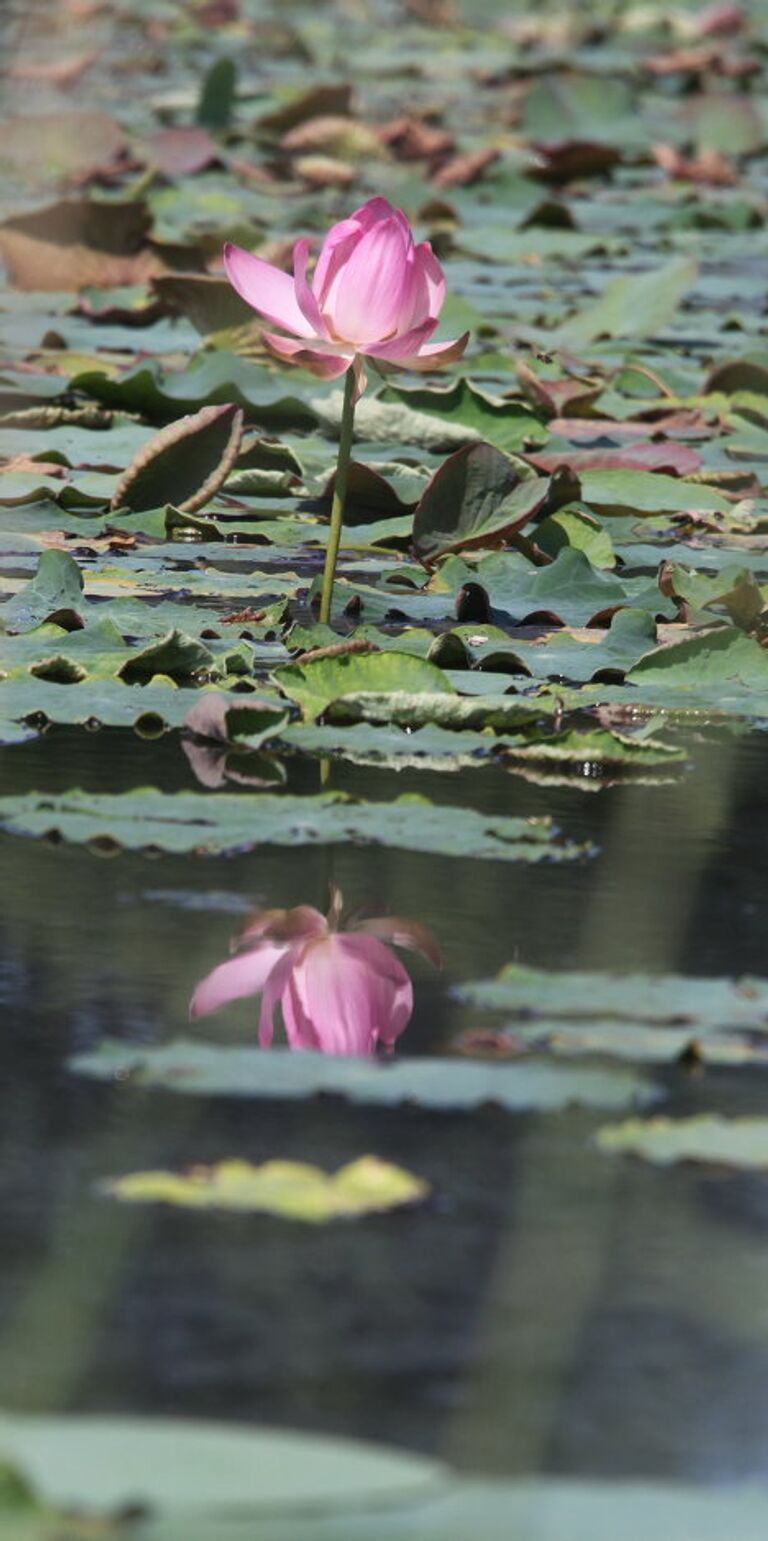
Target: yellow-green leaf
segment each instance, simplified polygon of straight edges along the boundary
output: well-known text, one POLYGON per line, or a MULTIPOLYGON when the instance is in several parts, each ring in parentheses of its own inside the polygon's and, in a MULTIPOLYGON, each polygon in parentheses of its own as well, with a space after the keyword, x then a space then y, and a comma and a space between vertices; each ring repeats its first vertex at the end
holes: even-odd
POLYGON ((431 1185, 406 1171, 372 1156, 364 1156, 329 1175, 316 1166, 299 1162, 274 1160, 257 1167, 240 1160, 225 1161, 212 1166, 196 1166, 183 1173, 160 1171, 140 1172, 104 1182, 102 1191, 128 1202, 160 1202, 193 1209, 219 1209, 267 1213, 312 1224, 384 1211, 427 1198, 431 1185))

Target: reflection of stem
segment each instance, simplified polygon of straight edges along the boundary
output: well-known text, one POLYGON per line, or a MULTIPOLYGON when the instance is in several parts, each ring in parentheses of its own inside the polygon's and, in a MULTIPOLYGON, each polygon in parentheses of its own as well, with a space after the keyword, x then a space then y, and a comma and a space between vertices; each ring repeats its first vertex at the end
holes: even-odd
POLYGON ((320 623, 330 622, 335 571, 341 536, 353 432, 355 397, 357 378, 354 366, 350 367, 346 373, 344 399, 340 429, 340 437, 328 542, 325 562, 320 610, 320 623))
MULTIPOLYGON (((332 902, 334 891, 338 888, 335 879, 335 868, 336 862, 335 849, 334 845, 325 845, 323 865, 324 873, 324 891, 318 898, 317 904, 320 909, 325 909, 329 896, 332 902)), ((325 755, 319 759, 319 775, 321 791, 325 792, 330 790, 332 766, 332 757, 325 755)))

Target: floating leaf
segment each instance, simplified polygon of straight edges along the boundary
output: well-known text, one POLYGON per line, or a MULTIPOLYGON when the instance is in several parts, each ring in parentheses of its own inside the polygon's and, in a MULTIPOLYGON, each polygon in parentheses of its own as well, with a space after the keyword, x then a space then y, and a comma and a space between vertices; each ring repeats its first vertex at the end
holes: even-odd
POLYGON ((183 1173, 157 1171, 136 1173, 102 1182, 101 1191, 127 1202, 158 1202, 191 1209, 216 1209, 265 1213, 297 1221, 319 1224, 335 1219, 349 1219, 416 1203, 429 1196, 430 1184, 396 1166, 367 1155, 347 1164, 331 1176, 318 1167, 299 1162, 274 1160, 257 1167, 240 1160, 225 1161, 213 1166, 196 1166, 183 1173))
POLYGON ((183 272, 158 275, 151 280, 152 290, 171 311, 186 317, 203 337, 254 322, 254 312, 240 297, 227 280, 209 275, 183 272))
POLYGON ((361 692, 341 696, 326 709, 329 720, 335 722, 390 723, 406 729, 418 729, 429 724, 454 731, 466 729, 481 731, 488 729, 503 733, 540 720, 546 708, 526 699, 509 695, 484 694, 473 698, 437 693, 411 693, 403 691, 361 692))
POLYGON ((504 1030, 471 1029, 457 1039, 457 1046, 462 1052, 483 1054, 490 1058, 517 1057, 523 1052, 546 1053, 567 1058, 596 1055, 605 1058, 642 1064, 674 1064, 692 1070, 709 1065, 737 1068, 753 1065, 768 1066, 768 1044, 738 1032, 709 1032, 699 1035, 684 1027, 648 1026, 637 1023, 595 1020, 583 1021, 537 1017, 531 1020, 516 1019, 504 1030))
POLYGON ((36 211, 6 219, 0 226, 0 253, 15 287, 25 290, 59 291, 93 285, 103 288, 140 282, 164 270, 164 264, 146 243, 151 222, 146 205, 140 202, 107 203, 67 200, 36 211))
POLYGON ((658 1094, 648 1082, 624 1069, 607 1070, 550 1064, 546 1061, 502 1064, 444 1058, 409 1058, 384 1062, 277 1049, 233 1048, 181 1041, 159 1048, 137 1048, 114 1042, 106 1042, 95 1052, 75 1056, 69 1066, 76 1073, 114 1082, 116 1077, 133 1087, 156 1087, 188 1094, 288 1099, 332 1093, 356 1103, 395 1106, 407 1101, 426 1107, 463 1110, 490 1104, 512 1111, 548 1111, 573 1105, 599 1108, 647 1102, 658 1094))
POLYGON ((695 261, 688 258, 676 258, 664 267, 640 274, 616 279, 607 284, 603 295, 594 303, 565 323, 556 334, 556 341, 571 348, 583 347, 602 337, 632 338, 653 336, 671 321, 683 296, 695 283, 698 269, 695 261))
POLYGON ((211 856, 247 851, 263 845, 296 846, 354 842, 445 855, 460 855, 507 861, 565 860, 584 854, 583 847, 556 842, 554 825, 547 819, 484 816, 472 810, 437 806, 423 798, 407 797, 388 803, 362 803, 337 792, 308 797, 243 794, 162 793, 150 787, 119 794, 36 794, 0 797, 0 828, 15 834, 55 837, 74 843, 89 843, 99 849, 160 850, 211 856))
POLYGON ((647 611, 627 607, 614 612, 609 628, 587 627, 571 630, 564 627, 552 631, 532 641, 515 639, 514 644, 489 634, 483 641, 484 632, 477 628, 470 650, 475 665, 485 671, 514 673, 519 668, 538 678, 580 680, 618 680, 653 647, 657 639, 657 626, 647 611))
POLYGON ((616 574, 596 570, 581 550, 566 545, 548 566, 536 567, 518 552, 504 551, 481 557, 471 565, 458 558, 450 558, 440 568, 431 585, 458 591, 468 582, 477 582, 486 590, 492 611, 497 610, 514 625, 544 619, 571 626, 587 626, 605 622, 616 611, 626 606, 649 610, 652 616, 676 615, 675 603, 661 594, 657 581, 643 578, 621 578, 616 574))
POLYGON ((697 1032, 725 1029, 768 1031, 768 980, 749 977, 737 980, 722 978, 699 978, 676 975, 623 974, 541 970, 511 963, 493 980, 466 983, 455 988, 456 997, 468 1004, 528 1017, 532 1015, 576 1021, 602 1019, 649 1025, 674 1026, 697 1032))
POLYGON ((222 485, 237 459, 242 437, 243 413, 236 405, 207 406, 195 414, 177 420, 160 431, 137 454, 116 486, 111 501, 111 508, 125 508, 137 512, 169 504, 183 512, 192 512, 205 506, 222 485))
POLYGON ((51 550, 42 553, 35 576, 16 594, 0 608, 0 624, 6 631, 18 634, 27 633, 46 622, 54 622, 68 630, 79 628, 82 624, 81 613, 83 605, 83 578, 77 563, 64 551, 51 550))
POLYGON ((630 1120, 622 1124, 605 1126, 598 1131, 595 1143, 606 1153, 624 1153, 640 1156, 653 1163, 665 1166, 680 1162, 692 1162, 763 1171, 768 1169, 768 1118, 753 1117, 727 1118, 713 1113, 683 1119, 658 1118, 651 1120, 630 1120))
POLYGON ((446 386, 411 386, 388 385, 378 395, 378 400, 400 403, 414 411, 440 417, 474 431, 481 439, 508 453, 521 451, 533 441, 544 442, 546 432, 533 410, 526 404, 493 396, 482 390, 470 380, 461 378, 446 386))
POLYGON ((315 719, 333 702, 346 695, 369 691, 384 692, 397 689, 453 695, 455 691, 443 671, 427 660, 396 651, 348 654, 292 663, 274 671, 273 679, 285 696, 299 705, 305 718, 315 719))
POLYGON ((250 748, 256 748, 266 741, 277 736, 289 721, 290 711, 275 701, 261 700, 257 697, 233 699, 214 692, 199 695, 185 720, 185 727, 196 736, 221 744, 237 742, 250 748))
POLYGON ((573 729, 545 738, 535 738, 533 742, 508 748, 504 755, 505 762, 512 764, 570 767, 581 775, 597 780, 604 779, 611 773, 631 773, 649 767, 667 767, 686 761, 685 750, 650 738, 634 738, 630 735, 599 729, 580 731, 573 729))
MULTIPOLYGON (((199 1523, 211 1541, 222 1524, 225 1535, 245 1512, 250 1530, 283 1509, 296 1525, 306 1510, 321 1518, 353 1504, 378 1509, 432 1497, 444 1469, 421 1457, 362 1443, 216 1422, 96 1415, 48 1415, 0 1414, 0 1447, 27 1475, 43 1501, 72 1512, 85 1509, 101 1514, 147 1507, 148 1540, 166 1540, 159 1523, 172 1515, 184 1529, 173 1538, 177 1541, 199 1523)), ((53 1532, 65 1541, 66 1531, 53 1532)))
POLYGON ((89 680, 85 686, 26 676, 8 681, 0 681, 0 714, 13 722, 54 723, 135 728, 143 736, 154 737, 171 727, 181 727, 193 703, 201 700, 200 690, 177 688, 170 684, 154 680, 145 684, 130 686, 115 678, 89 680))
POLYGON ((683 698, 690 693, 697 702, 705 698, 715 705, 731 703, 737 706, 741 695, 751 699, 751 707, 755 712, 768 714, 768 653, 752 638, 730 627, 724 627, 657 649, 643 656, 629 671, 626 681, 639 688, 648 699, 662 701, 677 693, 683 698))
POLYGON ((586 504, 604 514, 631 514, 636 516, 665 513, 711 512, 725 515, 730 512, 732 505, 718 490, 698 482, 687 482, 676 476, 667 476, 660 472, 637 470, 608 469, 594 470, 580 472, 582 496, 586 504))
POLYGON ((23 114, 4 120, 0 125, 0 163, 21 172, 34 181, 61 178, 87 172, 92 168, 118 162, 128 147, 125 131, 108 115, 97 111, 64 113, 60 111, 43 114, 23 114))

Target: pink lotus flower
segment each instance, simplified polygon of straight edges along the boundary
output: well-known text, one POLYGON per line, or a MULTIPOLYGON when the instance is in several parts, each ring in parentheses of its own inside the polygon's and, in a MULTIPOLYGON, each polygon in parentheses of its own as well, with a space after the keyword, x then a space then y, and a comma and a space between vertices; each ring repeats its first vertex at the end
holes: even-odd
POLYGON ((262 993, 258 1039, 264 1048, 273 1040, 275 1009, 279 1004, 290 1048, 344 1055, 372 1055, 378 1042, 390 1048, 408 1024, 414 1007, 410 976, 386 942, 418 950, 439 968, 441 959, 436 942, 426 928, 397 917, 378 917, 359 921, 353 930, 339 931, 341 896, 334 888, 328 917, 311 907, 256 912, 235 944, 236 955, 217 967, 198 984, 190 1004, 190 1018, 208 1015, 231 1001, 254 994, 262 993))
POLYGON ((265 333, 265 340, 275 354, 327 379, 338 377, 353 365, 362 377, 361 355, 397 366, 424 371, 437 368, 462 356, 470 334, 449 343, 430 343, 445 296, 445 277, 428 241, 416 245, 406 216, 379 196, 330 229, 323 244, 311 283, 307 277, 309 242, 301 239, 294 244, 294 278, 238 246, 226 244, 223 258, 229 281, 245 301, 265 319, 293 336, 265 333))

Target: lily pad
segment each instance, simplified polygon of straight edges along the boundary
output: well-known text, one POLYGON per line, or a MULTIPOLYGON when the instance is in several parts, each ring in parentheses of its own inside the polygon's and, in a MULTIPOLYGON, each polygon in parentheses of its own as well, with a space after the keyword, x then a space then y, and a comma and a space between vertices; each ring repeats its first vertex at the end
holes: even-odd
POLYGON ((572 348, 584 347, 601 337, 633 338, 653 336, 671 321, 683 296, 694 286, 698 271, 696 262, 688 258, 677 258, 662 268, 613 280, 606 287, 599 299, 565 323, 556 334, 556 341, 572 348))
POLYGON ((27 633, 46 622, 54 622, 70 630, 82 626, 83 578, 77 563, 65 552, 53 550, 44 552, 40 559, 36 573, 26 586, 0 607, 0 626, 12 633, 27 633))
POLYGON ((426 854, 461 855, 505 861, 569 860, 586 853, 586 848, 558 840, 551 820, 482 815, 474 810, 438 806, 423 798, 407 796, 390 803, 364 803, 338 792, 307 797, 242 794, 163 793, 151 788, 141 788, 121 794, 33 794, 0 797, 0 829, 16 834, 54 838, 78 844, 87 843, 100 850, 158 850, 207 856, 240 853, 264 845, 295 846, 352 842, 419 851, 426 854))
POLYGON ((727 1118, 714 1113, 685 1119, 658 1118, 651 1120, 631 1120, 623 1124, 604 1126, 596 1135, 596 1144, 603 1152, 633 1154, 663 1167, 683 1161, 730 1167, 741 1170, 768 1171, 768 1119, 759 1117, 727 1118))
POLYGON ((193 512, 205 506, 225 481, 237 458, 242 438, 243 416, 242 410, 229 404, 218 407, 206 407, 194 415, 178 419, 155 436, 141 449, 120 479, 112 495, 111 508, 128 508, 136 513, 170 503, 183 512, 193 512))
POLYGON ((454 690, 443 671, 427 660, 396 651, 350 654, 292 663, 274 671, 273 679, 283 694, 299 705, 305 718, 315 719, 333 702, 346 695, 369 691, 386 692, 398 690, 454 695, 454 690))
POLYGON ((415 552, 424 562, 432 563, 440 556, 453 551, 498 544, 537 514, 554 511, 556 507, 578 495, 578 484, 573 477, 566 481, 532 476, 490 444, 468 445, 447 459, 424 491, 414 513, 413 536, 415 552))
POLYGON ((511 1065, 457 1059, 407 1058, 388 1063, 277 1049, 234 1048, 179 1041, 160 1048, 139 1048, 108 1041, 94 1052, 75 1056, 69 1063, 73 1072, 112 1082, 117 1077, 132 1087, 155 1087, 192 1095, 214 1095, 280 1099, 331 1093, 356 1103, 395 1106, 407 1101, 424 1107, 463 1110, 491 1104, 509 1111, 549 1111, 570 1106, 617 1107, 654 1100, 658 1093, 646 1080, 624 1069, 586 1069, 531 1060, 511 1065))
POLYGON ((443 1474, 436 1462, 359 1443, 193 1420, 123 1418, 107 1416, 62 1416, 0 1414, 0 1449, 26 1474, 40 1497, 60 1510, 84 1508, 103 1513, 140 1505, 161 1516, 175 1515, 189 1526, 202 1519, 210 1532, 247 1509, 252 1524, 282 1508, 296 1522, 304 1509, 322 1516, 353 1505, 385 1507, 429 1497, 443 1474))
POLYGON ((640 1024, 678 1027, 697 1032, 728 1029, 768 1031, 768 981, 757 978, 732 979, 700 978, 677 975, 622 974, 540 970, 517 964, 509 964, 494 980, 469 982, 455 988, 457 998, 469 1004, 525 1017, 535 1016, 590 1022, 601 1019, 640 1024))

